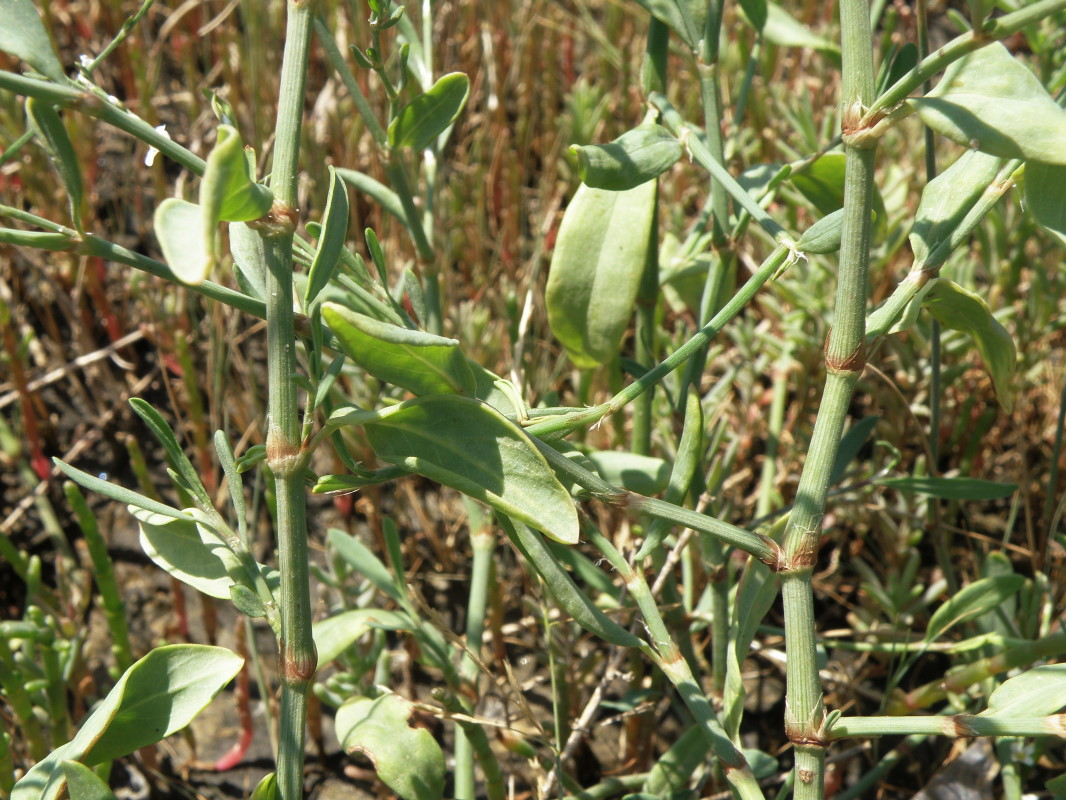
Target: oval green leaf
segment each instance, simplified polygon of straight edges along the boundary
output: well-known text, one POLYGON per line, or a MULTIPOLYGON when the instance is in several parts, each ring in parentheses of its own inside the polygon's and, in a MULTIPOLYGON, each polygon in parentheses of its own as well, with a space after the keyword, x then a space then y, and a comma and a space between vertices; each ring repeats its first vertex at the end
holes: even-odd
POLYGON ((994 386, 997 399, 1004 410, 1009 411, 1012 406, 1010 383, 1016 364, 1016 349, 1011 335, 994 317, 988 306, 982 298, 950 281, 941 279, 925 294, 923 305, 946 328, 969 333, 972 337, 994 386))
POLYGON ((944 263, 951 251, 945 247, 953 233, 995 179, 1003 162, 999 158, 975 151, 967 151, 943 172, 927 184, 923 192, 909 237, 914 256, 914 269, 930 268, 944 263))
POLYGON ((379 380, 404 388, 417 395, 448 393, 473 394, 475 388, 473 376, 458 341, 386 323, 358 313, 336 303, 325 303, 322 308, 322 318, 334 333, 346 354, 357 364, 379 380))
POLYGON ((255 182, 239 135, 236 129, 228 125, 219 125, 216 144, 207 158, 199 196, 206 226, 212 230, 219 221, 235 222, 255 220, 265 215, 271 208, 274 196, 267 187, 255 182))
POLYGON ((392 631, 403 630, 410 630, 415 626, 405 612, 371 609, 352 609, 326 618, 313 624, 313 635, 318 657, 319 665, 325 665, 336 658, 372 628, 392 631))
POLYGON ((546 290, 548 317, 552 332, 563 345, 574 364, 580 368, 590 368, 606 362, 616 356, 623 335, 632 315, 649 248, 653 241, 657 186, 654 180, 624 192, 612 192, 581 185, 563 216, 551 264, 546 290))
POLYGON ((843 215, 843 207, 830 213, 810 226, 803 234, 797 243, 797 247, 801 252, 811 254, 827 254, 836 252, 840 249, 841 243, 843 215))
POLYGON ((659 124, 649 123, 628 131, 610 143, 602 145, 571 146, 571 150, 577 155, 579 172, 583 182, 590 187, 613 191, 625 191, 656 178, 669 169, 680 159, 683 149, 680 141, 659 124))
POLYGON ((469 94, 470 82, 464 73, 451 73, 441 77, 432 87, 406 105, 388 127, 388 142, 393 147, 403 147, 421 150, 433 143, 454 121, 462 110, 469 94))
POLYGON ((63 67, 54 50, 51 41, 32 0, 0 0, 0 19, 4 20, 0 27, 0 49, 24 61, 41 74, 58 83, 66 83, 66 77, 63 67))
POLYGON ((592 451, 587 454, 589 459, 595 466, 596 470, 608 483, 645 496, 655 496, 665 490, 669 484, 671 473, 671 464, 661 458, 620 451, 592 451))
POLYGON ((336 712, 336 733, 346 751, 362 753, 371 760, 381 780, 404 800, 440 800, 444 794, 445 760, 440 747, 428 729, 412 725, 414 707, 410 702, 396 694, 385 694, 374 699, 362 697, 346 703, 336 712))
POLYGON ((937 609, 931 618, 925 636, 925 641, 930 642, 935 641, 957 623, 979 616, 997 607, 1020 590, 1024 582, 1024 578, 1016 573, 980 579, 962 589, 937 609))
POLYGON ((988 708, 980 715, 992 715, 1011 718, 1022 717, 1038 717, 1054 714, 1066 707, 1066 664, 1053 664, 1034 667, 1006 681, 994 690, 988 701, 988 708))
POLYGON ((84 193, 82 177, 76 154, 68 133, 55 107, 35 98, 28 98, 26 102, 26 111, 31 126, 39 143, 48 155, 50 161, 67 191, 72 221, 76 229, 82 230, 80 211, 84 193))
POLYGON ((457 395, 428 395, 402 404, 381 413, 379 419, 364 426, 370 443, 379 458, 453 488, 541 531, 552 538, 567 544, 577 543, 579 533, 576 506, 528 435, 493 408, 479 401, 457 395))
POLYGON ((87 767, 75 761, 66 760, 62 762, 60 766, 67 785, 70 800, 116 800, 116 797, 107 784, 87 767))
POLYGON ((1055 235, 1062 243, 1066 245, 1066 166, 1031 162, 1025 166, 1024 188, 1026 204, 1037 223, 1055 235))
POLYGON ((1038 79, 999 42, 988 45, 960 59, 949 66, 940 82, 927 96, 908 99, 926 125, 955 142, 1000 157, 1066 165, 1066 111, 1059 107, 1038 79))
POLYGON ((190 285, 198 285, 206 279, 214 263, 214 244, 209 249, 205 238, 209 233, 213 240, 215 234, 214 227, 205 230, 204 217, 200 206, 177 198, 169 198, 162 201, 154 213, 154 229, 166 262, 179 280, 190 285))
POLYGON ((60 764, 65 760, 73 760, 91 766, 127 755, 142 747, 158 742, 184 728, 239 671, 245 661, 228 649, 204 645, 183 644, 157 647, 130 667, 104 699, 96 707, 70 742, 58 748, 31 769, 12 790, 11 800, 56 800, 66 781, 60 764))
POLYGON ((210 596, 222 599, 231 599, 231 586, 238 583, 247 586, 252 583, 254 576, 247 576, 241 561, 222 537, 205 520, 202 513, 193 509, 187 510, 187 519, 175 519, 130 506, 130 511, 139 523, 141 547, 152 561, 175 578, 210 596))

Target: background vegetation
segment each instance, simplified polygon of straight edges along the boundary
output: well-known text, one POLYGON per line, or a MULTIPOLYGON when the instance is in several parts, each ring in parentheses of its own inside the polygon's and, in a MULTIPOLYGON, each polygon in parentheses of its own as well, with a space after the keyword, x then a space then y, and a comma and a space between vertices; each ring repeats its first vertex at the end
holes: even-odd
MULTIPOLYGON (((929 320, 882 344, 862 376, 851 407, 852 455, 837 473, 814 580, 826 705, 858 715, 894 707, 956 666, 993 651, 904 653, 888 645, 923 630, 944 599, 981 576, 1012 571, 1039 588, 969 630, 1052 640, 1042 658, 1066 652, 1056 638, 1064 605, 1061 464, 1065 276, 1062 243, 1037 228, 1011 192, 947 264, 953 280, 983 296, 1014 338, 1019 357, 1009 396, 997 397, 968 336, 943 333, 939 387, 933 388, 929 320), (1018 485, 1006 499, 942 501, 893 488, 881 479, 928 474, 973 477, 1018 485)), ((10 642, 38 607, 50 609, 56 640, 37 647, 80 654, 63 674, 43 674, 54 742, 110 687, 116 667, 164 640, 221 641, 242 651, 254 637, 232 613, 166 578, 145 560, 126 512, 89 498, 117 575, 124 611, 96 594, 88 514, 77 515, 51 467, 52 456, 145 492, 167 491, 162 457, 126 400, 143 396, 168 413, 209 491, 225 493, 211 446, 212 431, 225 430, 239 453, 265 439, 263 325, 176 287, 98 258, 0 247, 0 309, 3 327, 1 616, 10 642), (110 649, 119 616, 130 628, 131 653, 110 649)), ((438 168, 436 266, 441 277, 444 333, 462 340, 468 357, 524 385, 530 405, 578 406, 607 400, 624 379, 616 370, 577 373, 549 331, 543 300, 546 273, 562 213, 579 180, 569 145, 608 141, 640 122, 646 110, 640 84, 648 14, 634 2, 511 1, 434 3, 435 71, 469 74, 471 95, 438 168)), ((686 714, 657 671, 636 658, 613 659, 614 650, 565 619, 515 552, 503 542, 493 551, 486 647, 474 661, 480 684, 474 716, 487 721, 510 788, 519 796, 543 787, 560 749, 591 697, 600 701, 587 735, 562 763, 567 792, 646 772, 688 726, 686 714)), ((700 385, 710 451, 702 509, 750 529, 792 501, 817 408, 836 271, 833 257, 817 257, 772 281, 712 345, 700 385)), ((807 179, 785 183, 770 210, 796 232, 840 204, 832 149, 840 129, 839 38, 832 4, 795 3, 760 44, 737 8, 727 3, 721 64, 727 166, 756 183, 761 165, 809 161, 807 179)), ((280 56, 269 44, 283 41, 284 3, 194 2, 154 5, 95 74, 98 84, 152 124, 163 124, 187 147, 206 156, 217 124, 207 91, 219 91, 262 164, 270 152, 280 56)), ((465 630, 475 510, 452 491, 414 477, 311 503, 317 613, 359 605, 366 591, 326 538, 331 527, 354 534, 386 562, 390 524, 397 525, 405 578, 421 616, 451 641, 465 630)), ((143 146, 84 115, 65 117, 86 176, 83 218, 129 249, 158 255, 151 213, 187 176, 165 157, 145 166, 143 146)), ((261 658, 228 700, 234 715, 128 761, 129 785, 145 775, 156 796, 245 796, 268 766, 269 743, 260 722, 241 769, 215 776, 211 769, 274 694, 273 660, 261 658)), ((328 163, 388 180, 348 94, 317 43, 311 55, 298 206, 315 218, 326 201, 328 163)), ((907 228, 924 185, 923 130, 915 117, 884 137, 878 159, 880 198, 869 276, 876 304, 910 268, 907 228)), ((949 740, 886 738, 830 751, 830 789, 844 792, 889 755, 896 765, 862 796, 909 797, 965 747, 949 740)), ((745 673, 750 691, 742 741, 776 759, 761 773, 771 787, 783 782, 791 757, 782 728, 784 666, 780 611, 775 608, 761 626, 745 673)), ((0 91, 1 201, 50 219, 67 219, 67 201, 45 159, 31 147, 8 150, 27 130, 22 100, 0 91)), ((421 665, 414 637, 379 633, 364 645, 365 664, 349 664, 344 679, 362 685, 384 682, 423 705, 424 724, 445 740, 453 730, 433 715, 436 674, 421 665)), ((709 661, 708 606, 714 581, 734 581, 742 560, 708 572, 695 543, 664 571, 674 577, 661 606, 691 633, 682 646, 695 662, 709 661)), ((42 4, 64 64, 102 50, 139 3, 75 0, 42 4)), ((349 688, 323 673, 311 727, 313 788, 323 798, 340 783, 383 794, 367 764, 337 754, 328 701, 349 688)), ((701 220, 707 177, 684 158, 661 181, 662 267, 669 276, 678 239, 701 220)), ((673 351, 693 330, 703 278, 699 261, 672 275, 657 309, 662 350, 673 351)), ((393 281, 417 256, 402 226, 358 192, 352 192, 350 230, 375 229, 393 281)), ((1007 42, 1054 93, 1066 83, 1062 30, 1049 22, 1007 42)), ((1061 743, 1031 743, 999 758, 1019 786, 1036 787, 1066 769, 1061 743)), ((874 8, 880 59, 915 36, 911 6, 899 1, 874 8)), ((17 691, 4 682, 7 763, 20 770, 41 756, 18 722, 17 691)), ((690 59, 674 51, 667 94, 686 117, 700 119, 690 59)), ((324 2, 324 13, 340 41, 366 42, 366 10, 358 3, 324 2)), ((597 521, 623 552, 639 545, 643 522, 603 506, 597 521)), ((652 454, 669 461, 678 434, 671 396, 659 392, 652 454)), ((583 444, 602 451, 626 447, 628 415, 619 413, 588 433, 583 444)), ((270 490, 257 481, 250 497, 259 549, 270 552, 270 490)), ((774 248, 756 235, 739 244, 740 280, 774 248)), ((933 46, 961 30, 946 8, 931 4, 933 46)), ((373 75, 359 71, 364 92, 383 117, 387 99, 373 75)), ((381 388, 372 381, 351 384, 352 401, 370 405, 381 388)), ((939 156, 947 165, 961 150, 947 144, 939 156)), ((342 472, 341 464, 315 464, 316 472, 342 472)), ((348 238, 370 260, 362 236, 348 238)))

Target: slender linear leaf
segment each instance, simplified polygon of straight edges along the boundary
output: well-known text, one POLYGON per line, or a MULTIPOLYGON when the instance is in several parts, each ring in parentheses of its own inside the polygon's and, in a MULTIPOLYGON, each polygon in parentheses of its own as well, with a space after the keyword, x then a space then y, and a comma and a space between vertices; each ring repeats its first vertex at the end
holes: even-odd
POLYGON ((842 438, 838 450, 831 474, 829 485, 832 486, 838 483, 844 476, 852 461, 858 456, 859 452, 869 438, 880 419, 878 416, 867 416, 854 423, 842 438))
POLYGON ((344 168, 336 168, 336 174, 356 191, 369 195, 374 202, 397 219, 408 228, 409 224, 399 196, 391 189, 375 179, 363 173, 344 168))
POLYGON ((388 569, 371 550, 355 537, 332 527, 328 532, 328 538, 330 545, 354 570, 372 583, 376 588, 398 604, 403 604, 405 599, 388 569))
POLYGON ((442 750, 428 729, 413 725, 414 707, 409 701, 395 694, 385 694, 374 699, 363 697, 346 703, 336 712, 336 733, 346 751, 362 753, 371 760, 381 780, 404 800, 441 800, 444 791, 445 763, 442 750))
POLYGON ((700 41, 701 29, 693 18, 689 4, 682 0, 636 0, 654 16, 673 30, 690 49, 695 49, 700 41))
POLYGON ((578 541, 578 519, 574 503, 541 454, 523 431, 491 407, 479 401, 457 395, 428 395, 401 404, 380 414, 378 420, 364 425, 369 441, 379 458, 458 490, 567 544, 578 541))
POLYGON ((84 194, 82 176, 77 156, 66 128, 55 108, 47 103, 32 97, 26 100, 27 115, 38 140, 48 155, 51 162, 67 191, 71 215, 75 228, 80 231, 82 227, 80 212, 84 194))
POLYGON ((942 79, 928 95, 908 99, 928 127, 956 142, 995 156, 1066 165, 1066 111, 1059 107, 1038 79, 1000 43, 994 42, 958 60, 948 67, 942 79))
POLYGON ((88 490, 102 495, 116 501, 162 516, 178 520, 191 520, 190 516, 184 512, 97 477, 93 476, 59 460, 53 459, 59 469, 76 483, 88 490))
POLYGON ((58 83, 66 83, 65 71, 54 50, 51 41, 32 0, 0 0, 0 49, 24 61, 41 74, 58 83))
POLYGON ((470 86, 468 77, 462 73, 450 73, 439 78, 434 85, 406 105, 388 127, 388 137, 391 147, 404 147, 421 150, 429 146, 452 124, 464 107, 468 97, 470 86))
POLYGON ((1017 484, 995 482, 971 478, 917 477, 889 478, 878 479, 875 483, 902 491, 936 497, 943 499, 977 501, 997 499, 1008 497, 1019 489, 1017 484))
POLYGON ((308 273, 308 279, 303 306, 307 308, 328 282, 333 274, 341 255, 349 221, 349 204, 344 182, 338 176, 333 167, 329 166, 329 188, 326 205, 323 215, 322 227, 315 255, 308 273))
POLYGON ((997 607, 1020 590, 1024 582, 1024 578, 1016 573, 980 579, 962 589, 937 609, 931 618, 925 636, 926 642, 933 642, 958 623, 981 615, 997 607))

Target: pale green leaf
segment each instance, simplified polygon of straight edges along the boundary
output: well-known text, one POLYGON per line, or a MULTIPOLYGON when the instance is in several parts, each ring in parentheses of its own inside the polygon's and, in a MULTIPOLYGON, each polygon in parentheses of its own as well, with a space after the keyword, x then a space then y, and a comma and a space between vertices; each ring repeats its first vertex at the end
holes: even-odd
POLYGON ((244 660, 228 649, 203 645, 181 644, 155 648, 128 669, 109 693, 94 709, 71 741, 55 750, 31 769, 12 790, 11 800, 56 800, 66 781, 60 764, 66 760, 73 760, 91 766, 124 756, 140 748, 160 741, 185 727, 240 670, 244 660))
POLYGON ((82 176, 76 153, 65 126, 54 107, 43 101, 31 97, 26 100, 27 117, 38 141, 49 156, 50 161, 67 191, 71 215, 75 228, 82 230, 80 210, 84 194, 82 176))
POLYGON ((914 256, 914 269, 926 269, 944 264, 951 251, 946 246, 952 234, 995 179, 1003 162, 999 158, 975 151, 967 151, 943 172, 927 184, 924 189, 909 237, 914 256))
POLYGON ((1025 203, 1036 222, 1055 235, 1062 243, 1066 244, 1066 166, 1041 163, 1033 161, 1025 165, 1024 189, 1025 203))
POLYGON ((1033 667, 1018 675, 1009 679, 995 689, 989 698, 987 708, 981 715, 993 715, 1003 717, 1039 717, 1057 713, 1066 707, 1066 664, 1053 664, 1033 667))
POLYGON ((66 760, 61 762, 60 766, 67 785, 70 800, 116 800, 116 797, 105 782, 87 767, 75 761, 66 760))
POLYGON ((656 18, 673 30, 690 49, 695 49, 700 41, 702 28, 698 25, 692 14, 691 5, 684 0, 636 0, 656 18))
POLYGON ((377 421, 364 425, 369 441, 379 458, 453 488, 539 530, 561 542, 572 544, 578 540, 578 519, 574 503, 537 448, 523 431, 491 407, 479 401, 457 395, 426 395, 382 412, 377 421))
POLYGON ((338 529, 332 527, 328 532, 328 539, 331 546, 354 570, 372 583, 376 588, 398 604, 405 603, 405 597, 397 585, 392 574, 376 555, 357 538, 338 529))
POLYGON ((625 191, 656 178, 675 164, 681 157, 683 149, 680 141, 660 125, 649 123, 628 131, 610 143, 602 145, 571 146, 571 150, 577 155, 579 172, 583 182, 590 187, 613 191, 625 191))
POLYGON ((308 309, 312 301, 327 284, 334 272, 341 255, 349 221, 349 203, 344 183, 338 176, 333 167, 329 166, 329 189, 317 249, 308 273, 308 279, 303 306, 308 309))
POLYGON ((95 492, 111 499, 164 517, 181 520, 192 519, 184 512, 142 495, 125 488, 84 472, 55 458, 54 462, 61 471, 77 484, 90 491, 95 492))
POLYGON ((335 659, 371 629, 394 630, 410 630, 415 626, 405 612, 371 609, 352 609, 328 617, 314 624, 312 630, 320 667, 335 659))
POLYGON ((619 451, 591 451, 587 455, 597 471, 608 483, 645 496, 654 496, 664 491, 669 483, 672 465, 661 458, 619 451))
POLYGON ((462 73, 450 73, 443 76, 429 89, 406 105, 389 125, 388 138, 391 146, 421 150, 429 146, 452 124, 464 107, 469 94, 470 85, 467 76, 462 73))
POLYGON ((130 511, 139 523, 141 547, 152 561, 177 579, 210 596, 222 599, 231 599, 231 587, 235 584, 248 585, 253 579, 246 575, 241 561, 222 537, 207 522, 202 512, 194 509, 187 510, 187 519, 174 519, 131 507, 130 511))
POLYGON ((821 51, 829 55, 839 58, 840 50, 836 43, 814 32, 807 26, 799 22, 781 6, 772 2, 767 2, 767 18, 763 29, 763 35, 767 41, 779 46, 811 49, 821 51))
POLYGON ((162 201, 154 213, 154 230, 162 251, 164 259, 179 280, 190 285, 198 285, 206 279, 214 263, 214 248, 207 248, 205 236, 215 236, 214 228, 205 229, 203 213, 200 206, 177 198, 169 198, 162 201))
POLYGON ((376 320, 335 303, 324 303, 322 310, 323 319, 334 333, 346 354, 357 364, 379 380, 404 388, 417 395, 444 393, 474 394, 475 386, 467 360, 460 349, 458 341, 376 320))
POLYGON ((212 231, 219 221, 235 222, 255 220, 265 215, 271 208, 274 196, 267 187, 255 182, 239 134, 236 129, 228 125, 220 125, 217 132, 217 142, 206 160, 205 171, 201 182, 199 198, 203 211, 205 223, 212 231))
POLYGON ((382 781, 404 800, 441 800, 444 791, 445 765, 443 753, 430 731, 413 724, 414 707, 410 702, 394 694, 384 694, 375 699, 357 698, 341 706, 336 715, 337 736, 346 751, 360 753, 369 758, 382 781))
POLYGON ((65 71, 54 50, 51 41, 32 0, 0 0, 0 49, 24 61, 44 76, 58 83, 66 83, 65 71))
POLYGON ((961 58, 948 67, 942 79, 928 95, 908 99, 928 127, 956 142, 995 156, 1066 165, 1066 111, 1059 107, 1038 79, 1000 43, 995 42, 961 58))
POLYGON ((939 477, 906 477, 902 478, 884 478, 875 480, 877 484, 902 491, 953 500, 982 501, 1008 497, 1019 489, 1017 484, 996 482, 964 477, 953 478, 939 477))
POLYGON ((933 642, 958 623, 975 618, 997 607, 1020 590, 1024 582, 1024 578, 1016 573, 980 579, 963 588, 937 609, 931 618, 925 636, 926 641, 933 642))
POLYGON ((1007 330, 995 318, 982 298, 950 281, 940 279, 924 296, 923 305, 944 327, 968 333, 972 336, 995 388, 997 399, 1004 410, 1009 411, 1013 405, 1010 384, 1016 365, 1016 349, 1012 338, 1007 330))
POLYGON ((654 239, 656 181, 650 181, 625 192, 612 192, 581 185, 566 210, 558 234, 546 288, 548 319, 553 333, 564 346, 572 362, 580 368, 594 367, 615 357, 633 312, 649 249, 654 239))

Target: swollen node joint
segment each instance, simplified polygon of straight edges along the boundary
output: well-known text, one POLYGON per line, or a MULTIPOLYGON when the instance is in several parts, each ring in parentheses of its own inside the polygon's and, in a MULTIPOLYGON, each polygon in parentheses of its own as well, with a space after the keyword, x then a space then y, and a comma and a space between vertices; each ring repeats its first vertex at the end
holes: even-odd
POLYGON ((281 665, 283 678, 287 684, 308 684, 314 677, 318 664, 317 651, 312 641, 309 652, 302 657, 298 655, 283 641, 281 655, 281 665))
POLYGON ((269 211, 263 216, 246 224, 265 237, 271 238, 293 234, 298 224, 298 211, 280 200, 275 199, 269 211))
POLYGON ((277 426, 271 426, 268 432, 266 445, 267 455, 267 464, 276 477, 286 477, 294 474, 303 467, 303 450, 299 443, 293 443, 283 436, 277 426))
POLYGON ((866 366, 866 346, 865 341, 861 341, 854 351, 842 358, 830 355, 830 345, 832 334, 832 329, 825 339, 824 355, 827 371, 833 373, 861 373, 866 366))

